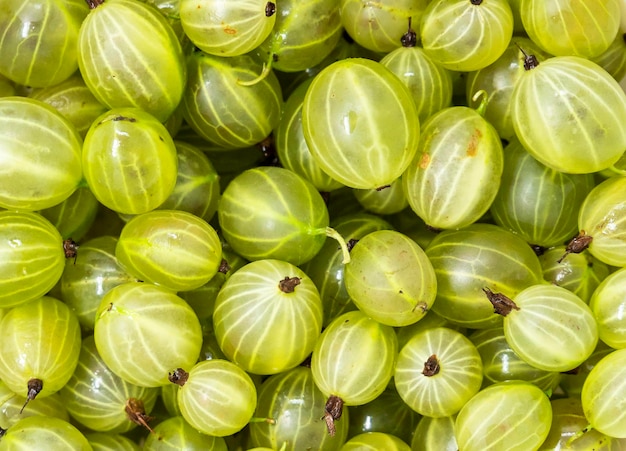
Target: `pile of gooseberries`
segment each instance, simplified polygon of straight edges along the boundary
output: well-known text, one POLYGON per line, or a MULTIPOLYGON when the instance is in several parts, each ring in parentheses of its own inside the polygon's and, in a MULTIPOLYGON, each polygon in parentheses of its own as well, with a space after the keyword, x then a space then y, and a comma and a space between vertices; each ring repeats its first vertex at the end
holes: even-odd
POLYGON ((622 449, 626 437, 626 0, 39 0, 0 0, 0 450, 135 450, 284 451, 293 450, 504 451, 622 449))

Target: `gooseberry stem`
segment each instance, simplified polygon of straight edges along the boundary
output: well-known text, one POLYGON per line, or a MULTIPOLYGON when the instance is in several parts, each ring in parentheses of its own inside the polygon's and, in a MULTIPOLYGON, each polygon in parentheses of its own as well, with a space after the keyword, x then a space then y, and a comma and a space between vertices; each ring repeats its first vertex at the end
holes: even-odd
POLYGON ((261 73, 255 78, 251 80, 247 81, 238 80, 237 83, 242 86, 252 86, 258 83, 264 79, 268 76, 272 68, 272 64, 276 55, 273 52, 269 54, 268 62, 263 63, 263 67, 261 73))
POLYGON ((571 447, 572 443, 580 438, 586 433, 592 430, 593 429, 592 425, 589 424, 584 428, 579 431, 568 439, 566 443, 566 447, 569 448, 571 447))
POLYGON ((476 109, 477 113, 484 117, 488 103, 489 103, 489 97, 486 91, 484 90, 479 90, 473 95, 472 100, 473 102, 477 102, 480 97, 482 97, 482 101, 481 99, 479 106, 476 109))
POLYGON ((253 417, 248 421, 251 423, 265 423, 269 424, 274 425, 276 424, 276 420, 272 418, 253 417))
POLYGON ((614 173, 622 176, 626 175, 626 170, 618 168, 614 165, 613 165, 608 168, 608 169, 612 171, 614 173))
POLYGON ((349 263, 351 259, 348 247, 344 239, 337 231, 330 227, 326 227, 325 232, 327 236, 334 239, 338 242, 340 246, 342 251, 343 257, 342 263, 345 264, 349 263))

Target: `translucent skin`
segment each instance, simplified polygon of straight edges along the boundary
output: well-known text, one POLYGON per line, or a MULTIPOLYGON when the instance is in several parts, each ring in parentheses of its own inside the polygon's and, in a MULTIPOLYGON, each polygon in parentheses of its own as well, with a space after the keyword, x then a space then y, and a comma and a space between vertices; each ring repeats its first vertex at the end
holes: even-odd
POLYGON ((388 53, 401 46, 400 37, 406 32, 409 18, 412 19, 412 27, 418 34, 420 20, 429 0, 391 0, 375 2, 370 2, 363 0, 341 0, 341 17, 343 26, 352 39, 360 45, 375 52, 388 53))
POLYGON ((150 415, 160 391, 156 388, 150 388, 140 387, 126 382, 110 370, 101 358, 96 348, 93 336, 89 336, 83 340, 76 370, 70 379, 60 392, 61 398, 74 420, 89 429, 96 431, 105 431, 111 434, 127 432, 139 425, 131 420, 126 412, 126 404, 130 398, 141 401, 146 415, 150 415))
POLYGON ((43 381, 43 388, 37 396, 45 397, 60 390, 71 377, 77 364, 81 345, 80 326, 74 313, 64 303, 54 298, 45 296, 11 309, 0 322, 4 337, 0 344, 0 377, 16 394, 26 397, 28 393, 28 380, 37 379, 43 381))
POLYGON ((238 366, 227 360, 213 359, 199 362, 190 369, 188 379, 178 392, 178 402, 183 418, 196 429, 205 434, 220 437, 231 435, 242 429, 251 419, 257 404, 257 394, 255 385, 249 375, 238 366))
POLYGON ((263 422, 253 422, 249 424, 251 446, 265 446, 269 449, 279 449, 285 441, 290 444, 289 450, 311 449, 322 451, 338 451, 348 436, 351 408, 344 408, 341 419, 336 422, 336 434, 332 438, 328 433, 326 425, 320 414, 324 409, 327 398, 315 385, 310 368, 300 366, 270 377, 263 382, 259 389, 258 396, 258 406, 254 416, 262 418, 272 418, 276 420, 276 424, 270 424, 263 422))
POLYGON ((391 230, 380 230, 366 235, 351 249, 351 260, 345 270, 345 285, 348 293, 357 307, 372 318, 384 324, 396 327, 409 325, 422 319, 435 300, 437 283, 435 272, 425 253, 415 242, 405 235, 391 230))
POLYGON ((625 391, 624 386, 626 363, 626 349, 621 349, 612 352, 601 359, 591 371, 584 383, 581 395, 582 405, 585 416, 594 429, 612 437, 621 438, 626 438, 626 414, 622 407, 625 391))
POLYGON ((519 0, 519 11, 524 28, 530 38, 547 52, 556 56, 564 56, 571 55, 590 59, 598 56, 608 48, 618 32, 620 24, 620 0, 597 0, 593 2, 587 2, 583 0, 519 0))
POLYGON ((305 96, 302 113, 304 136, 313 157, 322 170, 346 186, 361 189, 376 189, 389 184, 398 178, 409 164, 416 152, 420 128, 416 107, 406 86, 388 69, 379 63, 361 58, 351 58, 333 63, 315 77, 305 96))
POLYGON ((73 125, 51 106, 40 101, 21 97, 6 97, 0 99, 0 158, 3 162, 0 172, 0 208, 34 211, 51 207, 60 203, 69 197, 77 188, 82 179, 81 154, 82 140, 73 125))
POLYGON ((434 0, 429 3, 421 19, 420 33, 423 48, 430 57, 447 69, 466 72, 480 69, 486 67, 498 59, 508 45, 513 32, 513 15, 507 0, 492 0, 474 3, 467 0, 434 0))
POLYGON ((266 9, 267 0, 181 0, 179 7, 179 14, 182 27, 189 39, 199 48, 207 53, 222 56, 236 56, 250 52, 262 43, 272 30, 276 21, 276 13, 267 16, 266 9))
POLYGON ((222 258, 221 245, 217 232, 205 221, 190 213, 177 210, 156 210, 137 216, 130 220, 122 230, 116 248, 115 254, 121 266, 141 280, 157 284, 176 292, 197 289, 207 283, 217 272, 222 258))
POLYGON ((578 220, 579 230, 584 230, 586 234, 594 237, 589 247, 589 252, 597 259, 609 265, 621 267, 626 266, 626 254, 624 250, 624 238, 626 234, 626 198, 624 194, 626 187, 626 177, 616 176, 599 183, 588 195, 580 208, 578 220))
POLYGON ((85 178, 90 188, 100 203, 121 214, 141 214, 154 209, 163 203, 174 189, 177 177, 177 163, 176 148, 168 131, 155 117, 139 109, 133 108, 118 108, 109 111, 95 120, 87 134, 83 148, 82 159, 85 178))
POLYGON ((549 399, 539 388, 529 383, 518 381, 512 381, 492 385, 482 390, 463 406, 456 419, 455 426, 455 433, 459 449, 467 451, 493 451, 505 449, 511 451, 526 451, 539 448, 549 433, 552 419, 552 411, 549 399))
POLYGON ((224 192, 218 208, 218 217, 224 238, 238 254, 249 260, 256 260, 269 258, 287 261, 296 265, 300 265, 314 257, 324 244, 326 238, 325 231, 328 226, 328 212, 322 198, 312 184, 289 170, 273 167, 260 167, 242 172, 230 183, 224 192))
POLYGON ((110 108, 129 107, 140 108, 153 115, 160 121, 166 121, 176 108, 181 99, 186 81, 186 68, 180 43, 173 30, 161 13, 155 8, 144 3, 127 0, 108 0, 92 10, 82 24, 78 40, 78 64, 85 83, 100 102, 110 108))
POLYGON ((133 282, 117 286, 108 291, 102 300, 96 315, 94 334, 97 349, 106 365, 119 376, 128 382, 144 387, 157 387, 169 384, 168 373, 177 368, 191 368, 198 358, 202 343, 202 333, 200 324, 194 312, 188 304, 169 290, 147 283, 133 282))
POLYGON ((548 59, 523 74, 518 80, 511 99, 513 125, 517 136, 527 151, 543 164, 561 172, 579 174, 596 172, 607 168, 619 160, 626 147, 626 126, 621 119, 626 116, 626 94, 615 80, 597 64, 579 57, 562 56, 548 59))
POLYGON ((42 416, 30 416, 22 419, 3 436, 1 448, 8 450, 32 450, 45 449, 52 450, 71 449, 75 451, 91 451, 92 448, 87 439, 77 428, 68 422, 58 418, 42 416))
POLYGON ((262 70, 262 62, 248 54, 231 57, 220 57, 200 52, 195 52, 186 60, 189 74, 181 105, 184 117, 187 122, 198 135, 222 150, 244 148, 257 144, 267 137, 279 122, 281 112, 282 98, 281 88, 275 74, 271 72, 261 80, 248 87, 240 83, 255 79, 262 70))
POLYGON ((213 314, 213 322, 216 338, 223 352, 229 359, 250 373, 267 375, 279 373, 297 366, 310 354, 319 337, 322 324, 322 303, 315 285, 300 269, 284 261, 266 259, 249 263, 234 274, 224 283, 217 297, 213 314), (281 289, 280 284, 286 277, 299 279, 299 284, 291 290, 281 289))
POLYGON ((397 353, 397 338, 392 327, 381 324, 371 319, 361 312, 357 310, 343 314, 330 323, 317 342, 312 354, 311 367, 315 383, 326 396, 334 395, 342 399, 346 405, 360 405, 371 401, 383 392, 393 375, 397 353))
POLYGON ((35 87, 43 87, 56 85, 71 76, 78 69, 77 54, 77 45, 80 26, 89 11, 84 0, 69 0, 65 1, 41 0, 24 2, 16 0, 3 1, 0 10, 0 46, 0 73, 20 85, 35 87))
POLYGON ((0 216, 0 308, 13 307, 36 299, 45 294, 52 289, 62 275, 65 257, 61 236, 55 227, 42 216, 36 213, 23 213, 7 211, 1 211, 0 216))

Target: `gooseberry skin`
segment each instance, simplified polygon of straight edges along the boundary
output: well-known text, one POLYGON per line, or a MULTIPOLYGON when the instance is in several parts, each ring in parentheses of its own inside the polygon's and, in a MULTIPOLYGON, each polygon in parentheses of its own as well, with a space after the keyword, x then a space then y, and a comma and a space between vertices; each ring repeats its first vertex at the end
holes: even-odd
POLYGON ((579 210, 578 222, 579 230, 584 230, 586 235, 593 237, 588 250, 595 258, 609 265, 620 267, 626 266, 626 254, 624 246, 624 242, 626 235, 626 228, 625 224, 626 216, 626 176, 615 176, 607 179, 595 186, 585 199, 579 210))
POLYGON ((598 326, 591 310, 578 296, 564 288, 547 284, 539 284, 527 288, 516 295, 513 300, 519 309, 514 309, 504 318, 504 331, 506 339, 511 347, 521 358, 534 367, 548 371, 563 372, 572 370, 584 362, 592 353, 598 341, 598 326))
POLYGON ((512 139, 504 150, 504 166, 501 183, 497 194, 490 208, 495 223, 517 234, 529 243, 547 248, 567 242, 578 231, 578 208, 595 185, 592 174, 568 174, 556 171, 540 163, 524 149, 517 139, 512 139))
POLYGON ((7 430, 0 442, 0 451, 60 451, 64 450, 83 451, 92 451, 92 448, 87 439, 77 428, 68 422, 59 418, 43 416, 38 415, 22 418, 12 427, 7 430))
POLYGON ((95 197, 87 187, 81 186, 71 195, 61 203, 46 209, 40 210, 39 213, 51 222, 57 229, 64 239, 71 239, 77 242, 81 241, 86 232, 90 229, 94 222, 100 205, 95 197))
POLYGON ((559 398, 551 400, 552 412, 553 413, 551 430, 541 449, 549 451, 573 449, 588 450, 610 450, 621 447, 619 439, 610 437, 593 428, 589 428, 589 422, 585 416, 580 397, 568 397, 566 398, 559 398))
POLYGON ((435 299, 437 283, 435 272, 425 253, 413 240, 397 231, 382 230, 369 233, 358 241, 351 251, 351 260, 345 269, 345 287, 351 299, 360 310, 373 319, 387 325, 397 327, 405 326, 420 321, 430 309, 435 299))
POLYGON ((141 214, 155 209, 167 199, 175 187, 177 175, 177 160, 175 144, 165 127, 153 116, 137 108, 117 108, 107 112, 96 119, 87 133, 83 147, 82 160, 85 178, 92 192, 101 204, 117 212, 124 214, 141 214))
POLYGON ((440 229, 457 229, 465 227, 477 221, 489 208, 497 194, 503 169, 503 153, 501 141, 495 129, 475 110, 460 106, 443 109, 429 118, 423 126, 415 157, 402 176, 402 186, 411 208, 428 226, 440 229))
MULTIPOLYGON (((139 446, 129 438, 120 434, 112 434, 100 432, 92 432, 84 434, 92 447, 92 451, 107 451, 111 450, 122 451, 140 451, 139 446)), ((145 445, 143 449, 148 450, 148 449, 145 445)))
POLYGON ((229 451, 225 441, 223 437, 217 437, 201 433, 187 422, 181 415, 170 417, 157 425, 154 429, 154 433, 149 434, 146 439, 142 449, 145 451, 179 451, 183 449, 189 449, 209 451, 229 451))
POLYGON ((323 313, 321 300, 317 289, 311 279, 297 267, 289 263, 277 260, 259 260, 248 264, 234 273, 224 284, 217 296, 213 317, 215 334, 221 349, 228 358, 248 372, 265 375, 283 372, 300 364, 312 351, 321 332, 323 313), (286 277, 300 279, 291 292, 286 291, 279 286, 286 277))
POLYGON ((2 33, 0 40, 0 73, 20 85, 36 88, 57 85, 72 75, 78 69, 77 56, 77 44, 80 26, 89 11, 84 1, 80 0, 57 1, 53 0, 40 0, 32 2, 10 1, 3 2, 3 10, 0 19, 0 29, 2 33))
POLYGON ((626 268, 621 268, 604 279, 594 292, 590 300, 589 305, 598 324, 599 338, 606 344, 615 349, 621 349, 626 348, 626 317, 623 315, 626 310, 626 299, 624 287, 626 283, 626 268))
POLYGON ((401 46, 400 39, 406 31, 409 19, 413 20, 411 25, 418 34, 420 21, 429 0, 385 0, 373 3, 365 0, 341 0, 340 11, 343 26, 352 39, 360 45, 375 52, 388 53, 401 46))
POLYGON ((45 397, 60 390, 71 377, 78 362, 81 344, 80 326, 76 317, 70 309, 61 301, 47 295, 13 308, 5 314, 0 322, 1 337, 0 342, 0 378, 17 394, 26 398, 29 393, 28 382, 32 379, 38 379, 43 382, 43 387, 36 397, 45 397))
POLYGON ((480 355, 471 341, 459 332, 443 327, 429 329, 417 334, 404 345, 399 354, 394 375, 394 380, 398 393, 411 408, 423 416, 434 417, 447 417, 455 414, 480 390, 483 377, 483 367, 480 355), (426 374, 426 363, 434 356, 438 366, 436 374, 426 374))
POLYGON ((157 209, 174 210, 182 210, 194 214, 208 222, 212 219, 216 212, 220 196, 220 177, 206 154, 194 145, 180 141, 175 141, 178 164, 178 172, 175 186, 170 196, 157 209))
POLYGON ((553 390, 558 386, 561 379, 561 374, 557 372, 550 372, 533 367, 519 357, 506 341, 503 327, 477 330, 470 334, 468 338, 476 347, 483 363, 483 387, 496 383, 514 380, 521 380, 532 383, 543 390, 553 390))
POLYGON ((101 358, 96 348, 93 336, 89 336, 83 340, 76 369, 69 380, 59 392, 66 407, 73 419, 83 426, 91 430, 113 433, 121 433, 129 431, 139 425, 130 419, 126 411, 127 402, 132 398, 143 402, 144 414, 149 415, 157 399, 159 389, 140 387, 127 383, 109 369, 101 358))
POLYGON ((302 113, 303 101, 309 86, 313 79, 309 78, 298 86, 289 97, 283 106, 281 119, 274 132, 276 152, 280 162, 286 168, 308 180, 321 192, 329 192, 344 186, 321 170, 311 154, 303 134, 302 113))
POLYGON ((620 0, 597 0, 591 3, 580 0, 520 0, 519 10, 524 29, 530 38, 548 53, 557 56, 577 56, 590 59, 598 56, 608 48, 618 32, 620 24, 620 0))
POLYGON ((307 262, 317 254, 326 240, 326 229, 329 221, 327 208, 321 196, 311 183, 287 169, 275 167, 259 167, 244 171, 234 178, 224 191, 218 207, 218 217, 222 234, 235 252, 248 260, 273 259, 285 261, 297 265, 307 262))
POLYGON ((261 385, 258 390, 258 401, 257 408, 254 414, 256 418, 271 418, 275 420, 275 424, 269 424, 265 422, 253 422, 249 424, 250 434, 250 446, 264 446, 270 449, 280 449, 283 443, 288 443, 286 450, 303 450, 338 451, 348 436, 351 408, 344 407, 341 421, 337 422, 335 436, 331 437, 328 433, 326 424, 319 413, 324 412, 326 398, 314 383, 311 369, 303 366, 299 366, 285 372, 268 377, 261 385))
POLYGON ((465 89, 467 105, 473 108, 479 108, 484 97, 473 98, 477 92, 482 90, 486 92, 488 101, 484 109, 484 117, 495 128, 502 139, 510 141, 516 136, 512 121, 511 114, 512 104, 510 100, 517 80, 525 71, 522 50, 530 55, 535 55, 541 62, 550 56, 542 51, 536 44, 526 37, 518 36, 513 36, 507 48, 495 62, 484 68, 468 74, 465 89))
POLYGON ((411 161, 417 149, 420 127, 416 106, 407 87, 388 69, 380 63, 362 58, 350 58, 335 62, 325 68, 313 79, 305 96, 302 111, 303 133, 312 156, 322 170, 345 186, 360 189, 377 189, 389 184, 399 177, 411 161))
POLYGON ((511 232, 492 224, 476 223, 459 230, 451 230, 442 232, 435 237, 425 251, 434 267, 437 278, 437 295, 432 310, 455 324, 475 329, 495 327, 502 324, 502 317, 494 313, 493 307, 486 299, 483 289, 487 286, 494 291, 503 293, 511 298, 524 289, 542 282, 541 267, 538 258, 526 242, 511 232))
POLYGON ((222 150, 239 149, 257 144, 267 137, 275 128, 279 122, 282 103, 281 87, 275 74, 271 72, 259 82, 247 87, 242 84, 255 79, 262 69, 262 63, 249 54, 231 57, 221 57, 200 52, 196 52, 188 57, 187 64, 189 76, 181 104, 183 116, 191 128, 200 136, 222 150), (225 91, 230 94, 224 96, 225 91))
POLYGON ((361 405, 373 400, 382 393, 393 375, 397 354, 397 338, 392 327, 381 324, 371 319, 361 312, 357 310, 348 312, 336 318, 329 324, 316 344, 312 354, 311 367, 315 383, 326 396, 334 395, 342 399, 345 405, 361 405))
MULTIPOLYGON (((356 309, 345 287, 345 270, 347 266, 342 261, 342 252, 333 241, 327 240, 319 252, 310 260, 301 267, 317 286, 324 306, 324 327, 328 325, 334 318, 348 311, 356 309)), ((381 217, 363 213, 340 215, 331 225, 346 241, 357 240, 374 231, 394 228, 381 217)))
POLYGON ((82 140, 73 125, 51 106, 38 100, 21 97, 5 97, 0 99, 0 159, 3 163, 0 167, 0 208, 35 211, 51 207, 64 201, 77 189, 82 178, 81 156, 82 140))
POLYGON ((458 414, 455 423, 455 433, 459 449, 466 451, 480 451, 505 449, 509 451, 525 451, 538 449, 548 435, 552 420, 552 411, 549 399, 539 388, 529 383, 518 381, 510 381, 492 385, 482 390, 466 403, 458 414))
POLYGON ((516 135, 526 150, 544 165, 561 172, 580 174, 596 172, 607 168, 619 160, 626 147, 626 124, 620 119, 626 116, 626 94, 617 82, 606 71, 596 64, 583 58, 572 56, 562 56, 548 59, 521 75, 516 83, 511 99, 513 124, 516 135))
POLYGON ((130 282, 115 287, 108 291, 103 298, 96 314, 94 337, 97 349, 102 359, 111 370, 127 382, 143 387, 157 387, 169 384, 168 373, 180 367, 191 367, 199 357, 202 341, 202 329, 194 311, 186 302, 165 288, 143 282, 130 282))
POLYGON ((172 28, 158 10, 147 4, 130 0, 108 0, 92 10, 82 23, 78 39, 78 64, 85 83, 100 102, 110 108, 131 107, 140 108, 163 122, 169 118, 180 102, 186 82, 186 69, 181 46, 172 28))
POLYGON ((22 396, 16 395, 4 382, 0 382, 0 428, 7 429, 23 418, 29 416, 41 415, 50 417, 54 417, 70 422, 70 417, 62 398, 58 392, 42 398, 37 397, 27 402, 27 398, 22 396))
POLYGON ((121 266, 141 280, 159 285, 174 291, 187 291, 199 288, 205 284, 217 273, 222 257, 222 246, 216 231, 205 221, 190 213, 177 210, 156 210, 133 217, 123 228, 116 246, 115 255, 121 266))
POLYGON ((332 52, 340 38, 342 30, 338 0, 280 0, 276 9, 276 21, 272 31, 264 42, 260 44, 257 50, 267 62, 271 58, 270 66, 284 72, 297 72, 306 70, 320 63, 332 52))
POLYGON ((420 34, 423 48, 427 55, 447 69, 455 71, 467 72, 477 70, 485 67, 496 61, 505 50, 508 45, 513 33, 513 15, 507 0, 493 0, 477 2, 466 0, 434 0, 429 3, 421 19, 420 34))
POLYGON ((41 89, 34 90, 29 96, 30 98, 41 101, 53 107, 74 125, 81 138, 84 138, 90 126, 97 117, 106 112, 109 109, 98 101, 86 85, 80 74, 77 72, 61 83, 41 89))
POLYGON ((56 228, 46 219, 38 213, 22 212, 0 211, 0 308, 12 307, 38 298, 51 290, 61 277, 63 271, 65 256, 62 243, 63 239, 56 228))
POLYGON ((438 418, 422 417, 414 431, 411 443, 411 449, 414 451, 428 450, 457 451, 459 450, 454 432, 455 416, 451 417, 444 417, 438 418))
POLYGON ((108 235, 95 238, 81 243, 79 250, 80 258, 75 262, 71 259, 66 259, 65 266, 60 282, 62 299, 75 313, 84 331, 93 331, 95 322, 95 315, 103 296, 112 288, 123 283, 136 281, 136 279, 121 268, 115 256, 115 249, 118 239, 108 235))
POLYGON ((276 14, 267 15, 266 10, 267 0, 181 0, 179 7, 180 22, 186 35, 198 48, 207 53, 222 56, 237 56, 250 52, 261 44, 270 33, 276 21, 276 14))
POLYGON ((341 451, 374 451, 378 450, 395 451, 410 451, 411 449, 404 441, 394 435, 381 432, 368 432, 357 435, 351 438, 342 446, 341 451))
POLYGON ((619 438, 626 438, 626 413, 623 408, 623 403, 626 396, 626 349, 621 349, 609 353, 600 360, 589 373, 583 385, 581 396, 583 411, 592 428, 612 437, 619 438))
POLYGON ((178 395, 178 403, 183 417, 189 424, 202 433, 219 437, 231 435, 242 429, 251 420, 257 404, 257 394, 255 385, 249 375, 242 369, 230 361, 219 359, 203 360, 193 366, 189 372, 188 379, 180 389, 178 395))
POLYGON ((610 271, 609 266, 597 259, 588 252, 583 252, 578 254, 570 253, 566 258, 559 262, 566 252, 566 245, 551 248, 545 251, 539 258, 542 266, 543 276, 546 281, 570 290, 588 304, 595 290, 600 284, 609 275, 610 271))
POLYGON ((430 116, 451 105, 453 93, 452 73, 432 60, 421 47, 414 47, 402 47, 390 52, 381 59, 381 63, 399 77, 408 88, 417 107, 420 124, 424 123, 430 116))

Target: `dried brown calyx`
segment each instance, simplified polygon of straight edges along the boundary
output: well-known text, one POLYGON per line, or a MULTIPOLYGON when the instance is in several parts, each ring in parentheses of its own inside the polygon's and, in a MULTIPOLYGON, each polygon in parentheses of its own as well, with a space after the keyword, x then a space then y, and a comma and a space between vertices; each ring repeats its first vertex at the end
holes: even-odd
POLYGON ((43 390, 43 382, 41 379, 33 378, 27 382, 27 395, 26 400, 20 411, 20 415, 30 401, 35 399, 39 393, 43 390))
POLYGON ((531 244, 530 246, 535 254, 538 256, 540 256, 544 254, 546 250, 546 248, 542 246, 538 245, 531 244))
POLYGON ((169 372, 168 380, 172 383, 176 384, 182 387, 187 381, 189 376, 189 373, 185 371, 185 370, 181 368, 177 368, 176 370, 170 373, 169 372))
POLYGON ((231 269, 231 267, 228 263, 224 258, 222 258, 218 271, 219 272, 223 274, 227 274, 231 269))
POLYGON ((535 68, 539 65, 539 61, 537 59, 535 55, 530 55, 525 52, 518 44, 516 44, 517 46, 524 56, 524 68, 526 71, 531 70, 535 68))
POLYGON ((349 252, 350 251, 351 251, 358 242, 360 240, 356 239, 349 239, 346 244, 349 252))
POLYGON ((507 316, 512 310, 519 310, 519 307, 509 298, 505 295, 501 293, 495 293, 488 288, 483 288, 483 291, 486 295, 489 300, 492 304, 494 308, 495 313, 499 314, 503 316, 507 316))
POLYGON ((292 293, 295 291, 295 287, 299 285, 301 282, 301 278, 297 277, 291 277, 285 276, 285 278, 280 281, 279 284, 279 288, 282 292, 287 293, 292 293))
POLYGON ((436 354, 432 354, 427 360, 424 364, 424 368, 422 372, 424 376, 430 377, 434 376, 440 372, 440 366, 439 361, 436 354))
POLYGON ((343 400, 337 396, 331 395, 327 401, 325 406, 325 410, 324 419, 326 423, 328 432, 330 436, 334 436, 336 432, 335 421, 339 420, 341 417, 343 409, 343 400))
POLYGON ((270 17, 274 15, 276 11, 276 4, 273 2, 267 2, 265 8, 265 13, 266 17, 270 17))
POLYGON ((146 414, 144 404, 142 400, 134 398, 130 398, 126 400, 125 408, 125 412, 130 421, 146 428, 152 433, 154 433, 153 429, 148 424, 153 418, 146 414))
POLYGON ((86 0, 86 2, 88 5, 90 9, 94 9, 104 3, 104 0, 86 0))
POLYGON ((412 17, 409 17, 408 22, 408 29, 406 33, 401 37, 401 43, 403 47, 408 48, 415 47, 417 44, 417 36, 416 32, 412 28, 412 17))
POLYGON ((571 253, 575 253, 577 254, 582 252, 589 247, 593 239, 593 237, 586 234, 585 230, 581 230, 578 235, 571 240, 566 247, 565 253, 563 255, 556 263, 560 263, 571 253))
POLYGON ((72 238, 69 238, 63 241, 63 247, 65 258, 73 258, 74 260, 74 265, 76 262, 79 246, 72 238))

